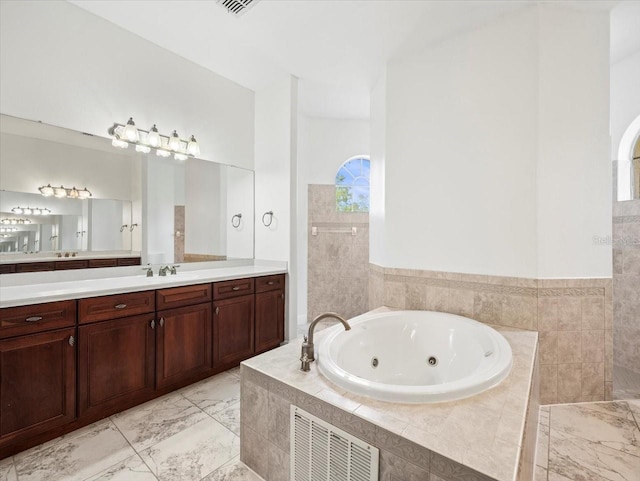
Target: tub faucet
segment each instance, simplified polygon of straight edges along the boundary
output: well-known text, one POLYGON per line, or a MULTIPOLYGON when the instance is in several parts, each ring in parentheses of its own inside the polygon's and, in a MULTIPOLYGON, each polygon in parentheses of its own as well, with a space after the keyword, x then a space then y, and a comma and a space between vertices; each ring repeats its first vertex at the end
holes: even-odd
POLYGON ((342 317, 336 313, 328 312, 319 315, 311 322, 308 329, 308 334, 304 338, 302 346, 300 362, 301 360, 301 370, 306 372, 310 370, 310 363, 315 360, 314 349, 314 331, 317 324, 322 320, 329 318, 333 318, 341 322, 345 328, 345 330, 350 330, 351 328, 348 322, 342 317))

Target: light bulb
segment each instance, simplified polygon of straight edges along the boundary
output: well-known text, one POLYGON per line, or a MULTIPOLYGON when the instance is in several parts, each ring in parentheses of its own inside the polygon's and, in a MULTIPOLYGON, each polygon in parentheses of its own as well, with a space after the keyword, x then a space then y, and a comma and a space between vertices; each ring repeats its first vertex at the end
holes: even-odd
POLYGON ((18 214, 18 215, 23 213, 23 209, 19 207, 16 207, 11 209, 12 213, 18 214))
POLYGON ((117 148, 121 148, 125 149, 128 148, 129 144, 128 142, 115 138, 112 141, 112 146, 117 148))
POLYGON ((68 192, 68 197, 71 198, 77 199, 79 197, 79 193, 75 186, 68 192))
POLYGON ((37 208, 33 208, 32 211, 32 215, 41 215, 42 212, 41 209, 37 208))
POLYGON ((91 192, 85 187, 84 189, 78 191, 78 198, 83 199, 87 199, 92 196, 91 192))
POLYGON ((11 219, 10 222, 10 224, 14 225, 18 223, 18 220, 14 219, 11 219))
POLYGON ((67 196, 67 190, 62 186, 58 187, 53 188, 54 192, 54 196, 58 198, 63 198, 67 196))
POLYGON ((130 117, 124 129, 123 134, 124 138, 131 142, 138 142, 139 138, 139 133, 132 118, 130 117))
POLYGON ((51 212, 51 210, 47 208, 43 208, 42 210, 41 208, 41 214, 44 215, 49 215, 51 212))
POLYGON ((44 196, 46 197, 54 195, 54 191, 53 187, 49 184, 47 186, 43 186, 39 188, 40 193, 44 196))
POLYGON ((31 215, 33 211, 31 210, 33 209, 28 208, 24 208, 23 211, 24 214, 27 215, 31 215))
POLYGON ((157 149, 156 154, 161 157, 168 157, 172 154, 170 152, 162 149, 157 149))
POLYGON ((175 160, 182 161, 186 161, 188 158, 188 156, 184 154, 180 153, 176 153, 174 156, 175 160))
POLYGON ((179 151, 181 146, 181 142, 176 130, 174 130, 169 141, 169 148, 174 151, 179 151))
POLYGON ((136 147, 136 151, 139 152, 144 153, 148 153, 151 151, 151 147, 144 145, 137 144, 136 147))
POLYGON ((149 146, 156 148, 161 146, 161 138, 157 128, 155 124, 151 127, 147 137, 147 142, 149 146))
POLYGON ((22 219, 21 218, 20 223, 25 224, 31 224, 32 222, 31 220, 27 219, 22 219))
POLYGON ((192 135, 189 141, 187 148, 187 152, 191 155, 195 157, 199 156, 200 155, 200 151, 199 146, 194 136, 192 135))

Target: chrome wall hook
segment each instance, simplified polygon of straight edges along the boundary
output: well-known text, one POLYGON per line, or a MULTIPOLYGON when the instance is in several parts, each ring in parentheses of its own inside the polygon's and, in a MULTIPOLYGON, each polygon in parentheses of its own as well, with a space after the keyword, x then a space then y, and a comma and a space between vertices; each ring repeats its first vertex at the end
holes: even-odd
POLYGON ((239 213, 234 215, 233 215, 231 219, 231 223, 234 228, 238 228, 240 226, 242 215, 243 214, 239 213), (237 222, 234 220, 237 219, 237 222))
POLYGON ((262 222, 265 227, 269 227, 272 223, 273 219, 273 215, 274 215, 273 211, 267 211, 269 212, 265 212, 262 217, 262 222), (267 217, 268 215, 268 224, 266 220, 265 222, 265 217, 267 217))
POLYGON ((137 223, 133 223, 135 224, 131 224, 130 228, 129 226, 129 231, 132 232, 133 232, 134 228, 139 226, 138 225, 137 223))

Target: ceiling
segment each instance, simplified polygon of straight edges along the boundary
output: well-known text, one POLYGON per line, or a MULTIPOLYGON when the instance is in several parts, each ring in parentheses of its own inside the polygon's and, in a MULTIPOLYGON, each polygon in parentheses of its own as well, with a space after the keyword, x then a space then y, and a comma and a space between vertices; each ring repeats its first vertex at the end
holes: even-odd
MULTIPOLYGON (((238 18, 230 15, 214 0, 130 0, 126 1, 98 0, 68 0, 74 4, 166 49, 253 90, 258 90, 289 74, 299 77, 299 107, 303 114, 320 117, 369 118, 369 90, 390 57, 403 50, 423 47, 487 22, 500 15, 535 4, 534 0, 473 1, 359 0, 262 0, 238 18)), ((571 0, 567 5, 609 10, 617 2, 601 1, 580 2, 571 0)), ((621 45, 628 41, 622 38, 621 45)))

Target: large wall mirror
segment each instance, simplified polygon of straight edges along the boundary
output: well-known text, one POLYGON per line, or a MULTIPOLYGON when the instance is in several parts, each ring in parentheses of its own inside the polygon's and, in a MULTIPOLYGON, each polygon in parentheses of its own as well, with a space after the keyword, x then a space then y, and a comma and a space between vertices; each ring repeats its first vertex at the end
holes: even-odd
POLYGON ((39 259, 49 254, 53 257, 65 252, 75 252, 85 256, 111 254, 140 254, 144 263, 164 263, 224 260, 234 258, 254 258, 254 177, 252 171, 193 158, 183 161, 137 152, 133 146, 126 149, 114 147, 109 139, 0 114, 0 261, 7 262, 15 258, 33 255, 39 259))

